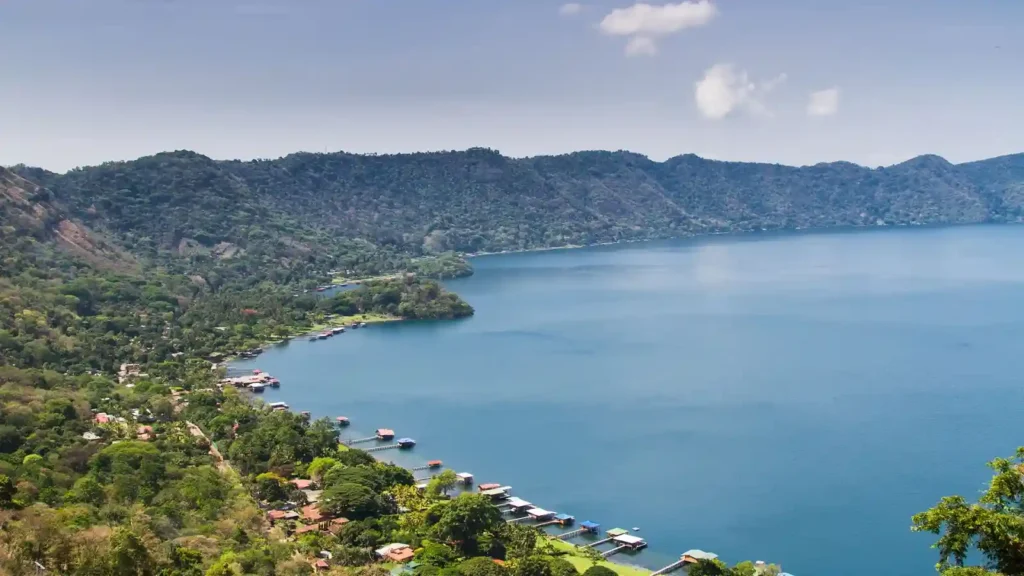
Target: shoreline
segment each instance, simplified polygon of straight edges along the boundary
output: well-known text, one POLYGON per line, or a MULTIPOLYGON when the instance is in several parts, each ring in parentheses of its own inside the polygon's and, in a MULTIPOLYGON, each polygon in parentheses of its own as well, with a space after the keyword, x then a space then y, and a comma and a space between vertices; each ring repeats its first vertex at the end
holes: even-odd
POLYGON ((561 246, 555 246, 483 252, 458 252, 460 256, 469 259, 488 256, 506 255, 593 248, 641 243, 688 240, 696 240, 726 236, 733 236, 739 239, 750 239, 758 236, 773 237, 789 235, 860 233, 876 230, 909 229, 922 229, 935 230, 968 227, 1011 226, 1023 225, 1024 221, 1009 221, 1003 222, 924 223, 862 224, 835 226, 806 227, 704 232, 679 235, 608 241, 589 244, 569 244, 561 246))

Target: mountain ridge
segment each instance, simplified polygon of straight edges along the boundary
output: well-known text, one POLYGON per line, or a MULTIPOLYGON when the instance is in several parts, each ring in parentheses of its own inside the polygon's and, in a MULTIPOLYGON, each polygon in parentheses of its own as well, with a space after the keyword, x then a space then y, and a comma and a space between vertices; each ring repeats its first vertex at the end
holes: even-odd
POLYGON ((808 166, 720 161, 685 153, 659 162, 633 152, 591 150, 551 156, 512 158, 486 147, 463 150, 399 154, 295 153, 271 160, 217 160, 187 149, 56 173, 20 165, 10 170, 44 187, 83 224, 115 240, 137 255, 180 257, 186 269, 233 258, 239 266, 288 268, 304 262, 304 269, 353 268, 371 260, 387 260, 367 272, 404 267, 395 259, 428 256, 449 252, 493 252, 742 231, 870 226, 884 224, 947 224, 1020 221, 1024 215, 1024 153, 955 165, 936 155, 922 155, 888 167, 870 168, 842 161, 808 166))

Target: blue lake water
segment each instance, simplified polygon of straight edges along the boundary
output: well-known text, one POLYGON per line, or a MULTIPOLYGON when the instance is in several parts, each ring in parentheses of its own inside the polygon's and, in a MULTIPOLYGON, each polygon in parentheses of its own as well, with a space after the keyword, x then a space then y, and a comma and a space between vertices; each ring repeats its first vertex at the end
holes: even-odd
POLYGON ((934 574, 933 537, 909 532, 910 516, 953 492, 975 497, 990 475, 983 463, 1024 443, 1022 364, 1024 341, 1024 227, 983 227, 727 237, 475 258, 475 276, 447 283, 476 307, 476 316, 465 321, 377 325, 314 343, 299 339, 235 367, 265 369, 281 379, 283 387, 264 396, 320 416, 352 418, 351 438, 387 426, 419 442, 411 453, 384 452, 406 465, 436 458, 458 471, 472 471, 478 481, 510 484, 515 494, 541 506, 613 527, 638 527, 651 549, 623 561, 659 568, 690 548, 709 549, 731 562, 747 559, 777 562, 794 575, 860 575, 868 565, 885 574, 934 574))

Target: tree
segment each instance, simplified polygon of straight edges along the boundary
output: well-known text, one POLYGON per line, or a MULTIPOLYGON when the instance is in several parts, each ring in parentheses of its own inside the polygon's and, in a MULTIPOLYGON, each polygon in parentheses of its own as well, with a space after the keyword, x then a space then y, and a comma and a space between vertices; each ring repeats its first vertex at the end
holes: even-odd
POLYGON ((126 528, 120 528, 114 532, 111 538, 110 565, 109 574, 116 576, 147 576, 155 574, 155 563, 142 540, 126 528))
POLYGON ((307 475, 318 484, 322 484, 324 478, 324 474, 334 467, 339 465, 339 463, 335 458, 329 457, 316 457, 309 465, 307 469, 307 475))
POLYGON ((583 576, 617 576, 617 574, 612 570, 604 566, 599 565, 595 565, 590 567, 585 571, 583 572, 583 576))
POLYGON ((530 556, 514 560, 511 564, 511 568, 513 576, 552 576, 550 565, 546 558, 539 556, 530 556))
POLYGON ((380 513, 383 507, 378 496, 370 489, 363 485, 351 483, 342 483, 331 486, 324 491, 320 503, 320 509, 333 515, 340 516, 353 520, 358 520, 372 517, 380 513))
POLYGON ((540 535, 538 529, 516 523, 500 525, 498 534, 506 549, 506 558, 512 560, 527 557, 533 555, 537 545, 537 540, 540 535))
POLYGON ((725 563, 717 559, 701 559, 695 564, 690 565, 687 571, 687 576, 730 576, 731 571, 725 563))
POLYGON ((454 471, 447 469, 438 474, 429 481, 427 488, 427 493, 432 496, 447 495, 448 491, 455 487, 459 481, 458 477, 454 471))
POLYGON ((970 504, 961 496, 943 497, 935 507, 913 516, 913 530, 929 532, 941 535, 935 545, 939 552, 939 561, 935 568, 943 572, 952 567, 962 567, 972 547, 976 547, 986 559, 985 568, 1005 574, 1024 574, 1024 548, 1020 544, 1024 539, 1024 475, 1024 447, 1020 447, 1012 458, 996 458, 988 464, 995 473, 987 489, 976 504, 970 504))
POLYGON ((442 541, 453 543, 458 548, 465 553, 474 552, 479 539, 484 533, 493 531, 503 524, 501 514, 495 506, 484 496, 476 494, 463 494, 453 500, 442 504, 439 519, 433 527, 433 534, 442 541))
POLYGON ((98 507, 102 506, 106 500, 106 495, 102 486, 93 476, 83 476, 76 481, 72 489, 67 495, 67 499, 72 502, 76 502, 88 504, 98 507))
POLYGON ((254 481, 256 497, 263 501, 270 502, 275 502, 287 500, 286 480, 280 476, 271 472, 266 472, 256 476, 254 481))
POLYGON ((7 475, 0 474, 0 508, 7 508, 12 505, 14 496, 17 490, 13 481, 7 475))
POLYGON ((571 563, 563 558, 556 558, 558 557, 549 559, 549 565, 551 573, 551 576, 579 576, 579 573, 571 563))
POLYGON ((508 568, 495 563, 492 558, 486 557, 475 557, 464 561, 457 566, 458 572, 464 576, 510 576, 510 572, 508 568))

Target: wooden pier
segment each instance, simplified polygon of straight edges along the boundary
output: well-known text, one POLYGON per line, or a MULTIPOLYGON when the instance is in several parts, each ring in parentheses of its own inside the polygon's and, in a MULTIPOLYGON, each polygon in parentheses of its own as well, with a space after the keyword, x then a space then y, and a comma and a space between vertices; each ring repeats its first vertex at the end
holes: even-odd
POLYGON ((347 442, 347 445, 351 445, 369 442, 378 440, 378 436, 372 436, 370 437, 360 438, 351 440, 347 442))
POLYGON ((613 541, 617 537, 627 535, 629 531, 621 528, 614 528, 606 531, 606 538, 585 545, 584 547, 591 548, 613 541))
POLYGON ((414 467, 409 470, 413 472, 439 468, 443 467, 443 462, 440 460, 432 460, 425 465, 414 467))
POLYGON ((537 524, 536 527, 542 527, 551 525, 570 526, 575 522, 575 518, 573 516, 566 514, 557 514, 551 519, 537 524))
POLYGON ((659 576, 676 570, 686 565, 689 561, 682 559, 679 560, 652 573, 650 576, 659 576))
POLYGON ((397 443, 386 445, 381 446, 377 446, 364 449, 365 452, 369 453, 387 450, 392 449, 396 449, 401 447, 401 445, 397 443))

